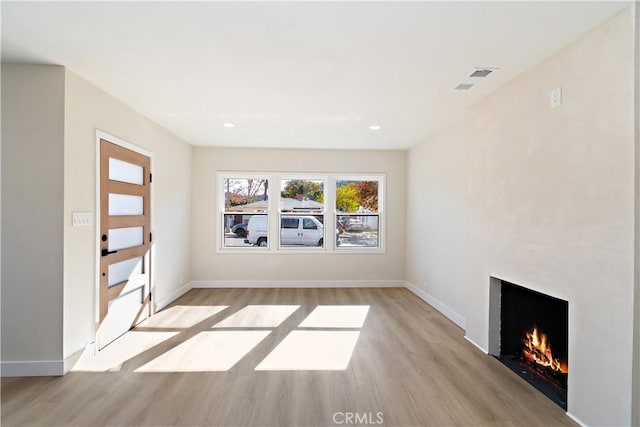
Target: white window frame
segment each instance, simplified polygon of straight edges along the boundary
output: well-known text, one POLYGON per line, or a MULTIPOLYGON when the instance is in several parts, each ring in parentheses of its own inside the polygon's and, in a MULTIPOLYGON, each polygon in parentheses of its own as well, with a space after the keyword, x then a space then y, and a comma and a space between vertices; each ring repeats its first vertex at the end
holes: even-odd
POLYGON ((268 252, 271 245, 271 231, 273 224, 272 218, 274 205, 273 194, 274 192, 272 187, 273 177, 267 173, 243 172, 237 172, 217 172, 217 212, 215 224, 216 228, 216 244, 217 252, 223 253, 252 252, 258 252, 263 253, 268 252), (267 247, 229 247, 225 246, 224 228, 226 215, 232 212, 226 211, 225 188, 225 179, 264 179, 269 181, 269 187, 267 192, 268 202, 266 212, 259 211, 251 212, 245 214, 266 215, 268 219, 268 230, 267 247))
POLYGON ((347 247, 339 246, 335 248, 336 252, 353 253, 377 253, 381 254, 385 253, 386 233, 385 207, 386 195, 385 191, 386 175, 381 173, 373 174, 362 174, 336 173, 332 175, 333 180, 331 184, 333 194, 332 198, 334 219, 333 217, 334 228, 337 221, 338 216, 364 216, 372 214, 363 214, 338 212, 335 202, 337 183, 339 181, 374 181, 378 182, 378 210, 374 215, 378 216, 378 247, 347 247))
MULTIPOLYGON (((279 175, 277 200, 278 204, 278 211, 277 234, 278 250, 283 252, 310 253, 327 252, 327 236, 329 231, 327 228, 327 217, 328 213, 327 202, 327 187, 329 187, 329 177, 325 174, 308 173, 302 174, 283 173, 279 175), (324 218, 323 228, 324 234, 323 239, 324 243, 323 247, 302 246, 298 247, 294 246, 283 246, 281 242, 281 234, 280 229, 282 217, 295 215, 287 212, 283 214, 280 206, 281 196, 281 190, 280 188, 284 180, 294 180, 323 181, 323 187, 324 196, 323 209, 321 214, 324 218)), ((295 216, 316 216, 311 212, 301 212, 295 216)), ((320 213, 315 214, 320 215, 320 213)))
MULTIPOLYGON (((254 253, 262 255, 283 253, 290 254, 347 254, 384 254, 386 250, 386 220, 385 216, 386 188, 386 173, 342 173, 338 172, 324 173, 264 172, 248 171, 244 172, 232 171, 218 171, 216 175, 216 198, 217 202, 215 220, 216 252, 222 254, 245 254, 254 253), (268 197, 268 228, 267 247, 225 247, 223 230, 225 210, 225 189, 224 182, 226 178, 233 179, 265 179, 269 180, 268 197), (280 229, 282 213, 280 209, 281 191, 281 181, 290 179, 316 180, 324 182, 324 242, 323 247, 300 246, 301 247, 290 246, 282 247, 280 243, 280 229), (336 223, 338 215, 346 215, 336 211, 336 185, 338 180, 378 181, 378 247, 341 247, 336 245, 336 239, 327 237, 336 235, 336 223)), ((302 213, 301 215, 314 215, 314 213, 302 213)), ((255 212, 255 214, 266 214, 263 212, 255 212)))

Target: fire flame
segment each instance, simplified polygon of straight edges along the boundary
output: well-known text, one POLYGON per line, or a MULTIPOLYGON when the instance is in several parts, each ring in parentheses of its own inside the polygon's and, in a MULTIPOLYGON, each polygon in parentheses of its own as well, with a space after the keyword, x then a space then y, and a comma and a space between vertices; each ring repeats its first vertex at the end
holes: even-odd
POLYGON ((567 363, 558 359, 553 357, 550 345, 548 342, 547 335, 538 331, 537 326, 534 325, 533 329, 525 334, 526 337, 523 341, 525 347, 523 350, 523 356, 528 360, 543 366, 548 367, 554 371, 564 373, 568 373, 568 368, 567 363))

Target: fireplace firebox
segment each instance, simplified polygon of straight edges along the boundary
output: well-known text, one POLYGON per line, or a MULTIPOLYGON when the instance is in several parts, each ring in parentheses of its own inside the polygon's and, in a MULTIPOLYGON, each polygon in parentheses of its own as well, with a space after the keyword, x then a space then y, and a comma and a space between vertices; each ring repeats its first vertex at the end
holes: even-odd
POLYGON ((500 305, 500 349, 498 359, 508 367, 564 409, 567 410, 568 350, 568 302, 501 280, 500 305))

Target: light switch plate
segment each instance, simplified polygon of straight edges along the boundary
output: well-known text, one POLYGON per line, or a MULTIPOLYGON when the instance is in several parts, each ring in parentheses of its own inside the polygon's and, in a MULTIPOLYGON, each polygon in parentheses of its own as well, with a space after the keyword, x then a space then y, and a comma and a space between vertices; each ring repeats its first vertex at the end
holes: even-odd
POLYGON ((92 224, 92 216, 91 212, 73 212, 72 215, 72 225, 75 226, 88 226, 92 224))

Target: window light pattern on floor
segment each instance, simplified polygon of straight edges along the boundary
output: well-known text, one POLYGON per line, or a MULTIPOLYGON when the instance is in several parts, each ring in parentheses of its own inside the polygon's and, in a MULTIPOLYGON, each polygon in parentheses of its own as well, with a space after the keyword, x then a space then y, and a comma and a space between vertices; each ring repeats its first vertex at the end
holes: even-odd
POLYGON ((192 372, 225 371, 229 370, 271 333, 271 328, 277 328, 301 306, 297 305, 248 305, 219 322, 213 325, 211 329, 233 329, 201 332, 195 336, 173 348, 135 371, 136 372, 192 372), (269 330, 245 330, 248 328, 269 328, 269 330))
POLYGON ((123 364, 154 347, 176 336, 179 332, 139 332, 134 330, 128 332, 113 342, 100 352, 96 352, 93 345, 87 346, 72 369, 73 372, 105 372, 109 371, 114 372, 120 371, 123 364))
POLYGON ((119 371, 124 363, 137 357, 181 333, 181 330, 186 330, 227 309, 228 305, 218 305, 190 306, 176 305, 167 308, 155 314, 132 330, 120 337, 100 351, 96 351, 93 345, 88 346, 83 352, 71 370, 77 372, 96 372, 119 371), (163 329, 170 329, 164 332, 163 329))
POLYGON ((141 326, 143 328, 178 328, 185 329, 190 328, 199 323, 221 312, 230 306, 190 306, 176 305, 161 311, 155 314, 144 322, 141 326))
POLYGON ((256 371, 282 370, 346 370, 359 337, 360 331, 298 331, 293 331, 256 367, 256 371))
POLYGON ((279 326, 301 306, 297 305, 248 305, 225 319, 214 325, 213 328, 274 328, 279 326))
POLYGON ((322 305, 316 307, 299 326, 302 328, 362 328, 369 309, 368 305, 322 305))
MULTIPOLYGON (((300 305, 248 305, 233 313, 226 313, 230 306, 174 306, 154 316, 136 331, 129 332, 116 345, 125 344, 123 355, 112 360, 104 360, 96 367, 100 370, 118 369, 123 362, 182 332, 154 332, 155 328, 182 329, 186 332, 191 327, 221 313, 227 317, 209 326, 211 330, 201 331, 194 335, 189 334, 184 341, 177 344, 134 370, 139 373, 166 372, 217 372, 230 370, 280 327, 291 328, 284 322, 300 309, 300 305)), ((255 368, 256 371, 330 371, 347 369, 371 306, 365 305, 318 305, 296 327, 285 336, 255 368)), ((97 356, 103 359, 108 352, 97 356)))
POLYGON ((269 335, 271 331, 207 331, 200 333, 175 347, 148 363, 135 370, 135 372, 189 372, 226 371, 230 369, 264 339, 269 335))
POLYGON ((362 328, 370 307, 366 305, 351 305, 347 306, 331 305, 319 305, 297 327, 302 328, 320 328, 324 330, 295 330, 289 333, 279 345, 256 367, 256 371, 279 370, 343 370, 347 368, 361 332, 350 330, 335 330, 339 328, 362 328))

